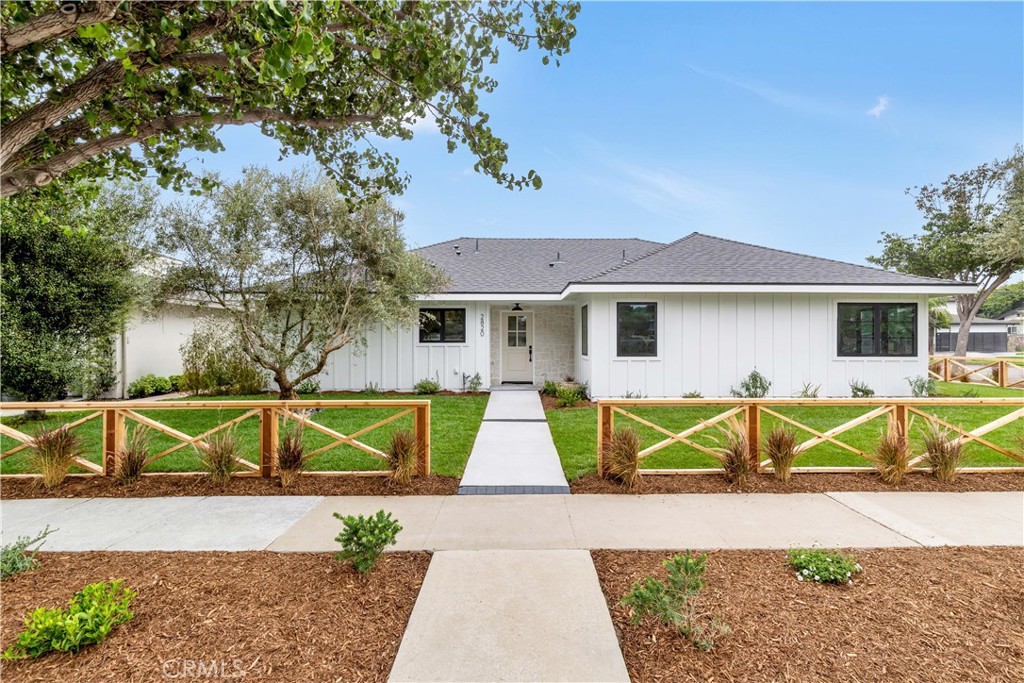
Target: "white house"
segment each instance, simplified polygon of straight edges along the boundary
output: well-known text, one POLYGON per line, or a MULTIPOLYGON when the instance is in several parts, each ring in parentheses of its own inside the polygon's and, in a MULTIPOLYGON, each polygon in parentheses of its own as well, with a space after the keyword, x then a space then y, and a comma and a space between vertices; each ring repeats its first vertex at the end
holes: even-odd
MULTIPOLYGON (((821 386, 821 396, 849 396, 851 380, 863 381, 881 395, 908 395, 907 377, 927 376, 927 299, 974 291, 974 285, 907 275, 693 233, 667 245, 640 239, 459 238, 416 250, 448 274, 453 283, 448 292, 423 298, 418 329, 368 329, 365 346, 346 348, 332 355, 320 379, 322 390, 362 390, 368 386, 409 392, 420 379, 436 379, 445 389, 460 390, 478 373, 485 387, 509 383, 535 384, 570 377, 588 384, 593 397, 615 397, 628 393, 666 398, 696 391, 706 396, 724 396, 755 368, 772 381, 772 395, 791 396, 807 383, 821 386)), ((190 329, 179 312, 170 312, 127 335, 127 382, 136 376, 133 368, 170 374, 181 367, 174 353, 190 329), (140 356, 159 355, 153 360, 132 360, 140 356)))

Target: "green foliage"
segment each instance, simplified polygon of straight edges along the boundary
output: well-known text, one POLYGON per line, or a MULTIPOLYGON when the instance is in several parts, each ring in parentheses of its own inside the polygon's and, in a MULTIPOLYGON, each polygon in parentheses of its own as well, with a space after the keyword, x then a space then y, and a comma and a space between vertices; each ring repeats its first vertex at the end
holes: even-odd
POLYGON ((339 513, 334 513, 334 517, 342 521, 344 527, 335 540, 342 545, 342 550, 334 555, 337 561, 350 561, 358 572, 367 573, 373 569, 380 555, 386 547, 395 543, 398 534, 402 529, 401 525, 382 509, 372 516, 363 518, 363 515, 353 516, 344 516, 339 513))
POLYGON ((716 638, 729 632, 729 627, 716 618, 700 612, 697 605, 697 597, 706 584, 705 576, 707 554, 694 555, 688 550, 683 554, 674 556, 663 563, 667 573, 665 582, 648 575, 642 582, 635 581, 629 592, 621 599, 620 604, 630 609, 631 623, 639 624, 648 617, 675 628, 683 635, 689 638, 700 650, 709 651, 713 649, 716 638))
POLYGON ((180 391, 180 386, 182 378, 182 375, 171 375, 167 378, 171 385, 171 391, 176 392, 180 391))
POLYGON ((116 465, 114 475, 115 480, 122 485, 128 485, 136 482, 140 479, 150 454, 151 445, 154 434, 151 429, 143 425, 137 425, 128 438, 124 446, 116 455, 116 465))
POLYGON ((564 408, 572 407, 588 400, 587 387, 585 384, 558 385, 555 395, 557 407, 564 408))
POLYGON ((414 385, 414 390, 416 394, 426 395, 429 394, 437 394, 441 389, 440 382, 427 378, 421 380, 414 385))
POLYGON ((722 435, 722 440, 714 439, 718 443, 723 445, 710 447, 712 454, 719 462, 727 478, 733 483, 740 486, 745 485, 750 475, 756 472, 756 466, 751 458, 746 425, 734 416, 714 425, 722 435))
POLYGON ((628 490, 633 490, 638 487, 641 482, 641 478, 638 455, 642 447, 641 440, 636 430, 628 427, 616 429, 611 436, 603 445, 603 452, 604 476, 609 479, 624 486, 628 490))
POLYGON ((857 379, 850 380, 849 386, 851 391, 851 397, 856 398, 869 398, 874 396, 875 394, 874 390, 864 382, 857 379))
POLYGON ((205 448, 199 448, 199 458, 203 467, 213 484, 219 486, 225 486, 230 480, 231 476, 239 467, 237 460, 238 454, 238 438, 233 428, 229 428, 207 437, 205 448))
POLYGON ((477 372, 469 379, 467 387, 469 391, 475 393, 480 391, 483 384, 483 380, 479 372, 477 372))
POLYGON ((551 380, 546 380, 543 384, 542 393, 549 396, 554 397, 556 396, 559 388, 559 383, 551 380))
POLYGON ((820 391, 820 384, 816 385, 806 381, 797 395, 798 398, 818 398, 820 391))
POLYGON ((791 476, 791 470, 793 462, 798 454, 797 449, 797 437, 794 429, 782 424, 773 427, 763 439, 762 450, 767 458, 771 461, 775 477, 784 483, 789 483, 791 476))
POLYGON ((993 291, 979 309, 978 315, 987 318, 996 318, 1011 310, 1024 304, 1024 282, 1017 282, 1002 286, 993 291))
POLYGON ((52 428, 41 427, 33 440, 30 457, 32 470, 40 475, 44 487, 49 490, 57 487, 64 481, 77 458, 82 457, 84 453, 84 446, 79 436, 65 425, 52 428))
POLYGON ((951 483, 956 479, 963 460, 965 443, 962 430, 954 435, 940 424, 929 420, 925 428, 921 430, 925 451, 924 462, 938 480, 944 483, 951 483))
POLYGON ((418 461, 420 450, 414 433, 409 430, 398 430, 392 433, 387 453, 389 466, 393 480, 404 485, 409 485, 416 474, 418 469, 418 461))
POLYGON ((800 581, 812 581, 818 583, 827 583, 841 585, 845 584, 852 585, 854 575, 862 572, 862 567, 857 562, 854 556, 817 548, 809 549, 792 549, 788 551, 788 563, 795 572, 796 578, 800 581))
POLYGON ((703 394, 698 391, 691 391, 683 394, 681 398, 688 398, 695 399, 704 398, 703 394))
POLYGON ((128 384, 128 396, 133 399, 170 393, 173 389, 173 385, 170 379, 152 374, 148 374, 142 376, 128 384))
POLYGON ((115 360, 114 346, 112 340, 108 338, 100 338, 83 346, 79 358, 81 364, 76 389, 84 398, 93 399, 101 397, 115 386, 118 378, 115 360))
POLYGON ((260 393, 267 387, 266 374, 247 356, 230 328, 222 324, 201 321, 180 349, 184 370, 178 382, 179 389, 190 394, 229 394, 240 395, 260 393))
POLYGON ((368 382, 365 386, 361 393, 365 396, 370 397, 374 397, 381 396, 382 392, 379 385, 373 382, 368 382))
POLYGON ((937 386, 935 380, 929 377, 921 376, 912 377, 905 378, 909 385, 913 396, 916 397, 927 397, 936 394, 937 386))
MULTIPOLYGON (((224 148, 217 132, 225 125, 259 124, 263 134, 277 141, 282 156, 309 154, 325 167, 346 195, 400 193, 406 184, 394 156, 367 142, 368 138, 412 139, 417 121, 434 122, 451 152, 463 145, 476 159, 473 168, 509 188, 541 187, 541 179, 533 170, 521 175, 508 171, 508 144, 495 135, 481 103, 498 85, 490 74, 502 51, 538 51, 544 65, 567 54, 580 4, 515 2, 462 4, 452 3, 222 2, 79 4, 78 31, 44 32, 7 46, 2 64, 2 120, 9 156, 3 159, 3 195, 44 184, 59 176, 94 178, 120 174, 137 180, 151 171, 162 187, 182 188, 193 183, 183 150, 218 151, 224 148)), ((7 34, 32 22, 67 22, 53 3, 2 3, 2 30, 7 34)))
POLYGON ((55 531, 47 527, 35 537, 19 537, 13 543, 5 544, 0 550, 0 580, 4 580, 16 574, 34 569, 41 564, 36 556, 40 547, 35 544, 41 545, 45 538, 55 531))
POLYGON ((383 201, 354 206, 329 178, 302 169, 289 174, 274 174, 265 168, 246 167, 240 180, 221 186, 198 201, 173 203, 165 211, 156 231, 158 244, 168 252, 181 254, 182 263, 166 272, 158 299, 167 303, 185 295, 215 304, 248 359, 271 374, 282 399, 296 399, 295 386, 320 374, 332 353, 350 344, 360 343, 368 326, 381 325, 388 329, 417 324, 419 296, 444 289, 447 281, 441 273, 416 252, 408 250, 401 231, 401 214, 383 201))
POLYGON ((730 394, 735 397, 742 398, 762 398, 768 395, 772 382, 754 368, 748 376, 740 381, 740 391, 734 388, 730 388, 730 394))
POLYGON ((116 334, 141 295, 142 283, 132 270, 141 257, 142 233, 148 222, 153 193, 143 185, 132 187, 112 185, 94 189, 78 203, 65 197, 45 198, 21 197, 0 201, 0 241, 3 245, 0 261, 0 343, 4 349, 0 362, 5 391, 35 402, 64 398, 69 387, 81 387, 89 396, 101 393, 112 384, 109 339, 116 334))
POLYGON ((295 388, 297 393, 301 395, 306 395, 319 393, 321 388, 321 384, 319 380, 314 378, 310 378, 298 384, 295 388))
POLYGON ((67 608, 38 608, 25 617, 23 632, 19 633, 16 642, 3 655, 4 659, 35 658, 52 651, 77 652, 86 646, 101 642, 119 625, 129 621, 135 616, 130 607, 138 593, 123 586, 123 580, 89 584, 71 598, 67 608))

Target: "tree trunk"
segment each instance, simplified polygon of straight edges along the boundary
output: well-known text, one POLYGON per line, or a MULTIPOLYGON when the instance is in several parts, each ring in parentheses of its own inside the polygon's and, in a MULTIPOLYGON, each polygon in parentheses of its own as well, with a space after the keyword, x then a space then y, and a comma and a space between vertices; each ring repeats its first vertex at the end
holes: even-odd
POLYGON ((46 411, 37 409, 31 409, 29 410, 25 410, 23 416, 25 420, 30 421, 38 421, 46 419, 46 411))
POLYGON ((966 356, 968 347, 970 328, 977 313, 977 309, 980 307, 981 301, 976 295, 956 295, 957 309, 957 314, 959 321, 959 328, 957 338, 956 347, 954 355, 958 357, 962 357, 966 356))
POLYGON ((279 400, 296 400, 300 399, 298 394, 292 386, 286 388, 281 386, 279 393, 279 400))

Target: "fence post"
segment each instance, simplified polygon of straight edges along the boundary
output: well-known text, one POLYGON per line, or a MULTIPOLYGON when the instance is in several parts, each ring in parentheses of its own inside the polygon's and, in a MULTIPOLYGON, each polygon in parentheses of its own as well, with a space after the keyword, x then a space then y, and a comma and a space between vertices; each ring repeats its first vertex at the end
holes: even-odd
POLYGON ((430 476, 431 460, 431 405, 428 401, 425 405, 416 406, 414 414, 414 433, 418 449, 419 458, 418 469, 421 476, 430 476))
POLYGON ((1004 388, 1009 386, 1008 379, 1009 362, 1002 359, 999 363, 999 373, 1000 387, 1004 387, 1004 388))
POLYGON ((116 409, 103 409, 103 476, 111 476, 115 474, 119 455, 125 445, 125 419, 123 414, 116 409))
POLYGON ((906 404, 902 403, 899 403, 894 406, 893 416, 897 433, 901 435, 909 438, 907 417, 908 413, 906 404))
POLYGON ((614 414, 610 406, 605 405, 602 400, 598 399, 597 454, 597 475, 604 477, 603 458, 604 445, 612 438, 614 430, 614 414))
POLYGON ((264 478, 271 478, 275 463, 279 437, 278 415, 276 408, 260 408, 260 476, 264 478))
POLYGON ((943 362, 943 380, 949 383, 951 376, 950 357, 944 357, 943 362))
POLYGON ((755 471, 759 471, 760 459, 761 423, 760 406, 754 402, 746 406, 746 421, 749 456, 755 471))

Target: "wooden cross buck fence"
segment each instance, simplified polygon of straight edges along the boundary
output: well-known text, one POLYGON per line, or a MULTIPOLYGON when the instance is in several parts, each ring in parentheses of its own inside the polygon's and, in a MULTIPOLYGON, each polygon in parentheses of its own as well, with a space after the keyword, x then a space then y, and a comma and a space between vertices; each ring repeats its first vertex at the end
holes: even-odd
POLYGON ((1017 361, 1002 359, 989 359, 943 356, 930 358, 928 372, 931 379, 949 382, 972 383, 1008 388, 1024 388, 1024 367, 1017 361))

